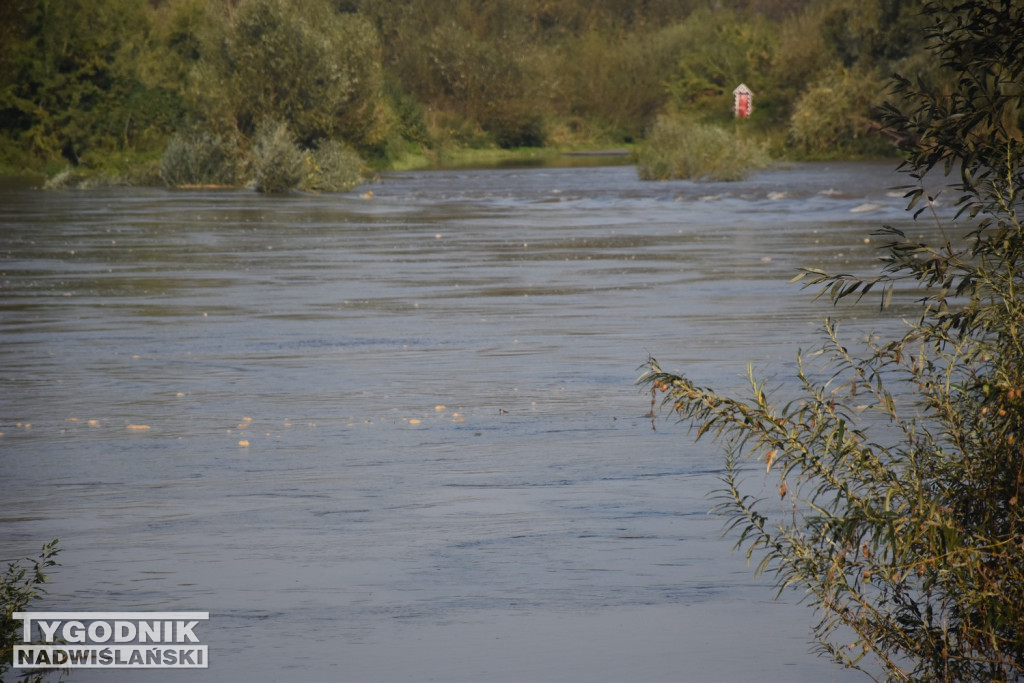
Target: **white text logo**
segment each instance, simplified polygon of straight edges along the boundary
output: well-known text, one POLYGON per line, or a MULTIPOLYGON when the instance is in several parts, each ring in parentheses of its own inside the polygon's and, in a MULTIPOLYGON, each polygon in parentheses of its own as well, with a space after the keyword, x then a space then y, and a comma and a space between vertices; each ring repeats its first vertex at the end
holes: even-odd
POLYGON ((208 664, 207 646, 201 644, 196 629, 200 622, 209 619, 209 612, 17 612, 13 617, 23 622, 22 642, 15 645, 13 653, 13 668, 206 668, 208 664))

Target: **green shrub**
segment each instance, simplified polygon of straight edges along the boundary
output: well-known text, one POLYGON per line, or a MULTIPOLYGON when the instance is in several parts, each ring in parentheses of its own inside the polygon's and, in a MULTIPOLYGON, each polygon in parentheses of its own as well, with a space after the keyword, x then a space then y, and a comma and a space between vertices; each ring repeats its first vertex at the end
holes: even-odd
POLYGON ((927 9, 935 23, 929 32, 934 58, 960 77, 949 94, 921 92, 908 80, 896 79, 895 89, 902 105, 886 105, 884 123, 907 144, 910 208, 934 221, 934 243, 884 227, 884 272, 865 278, 808 269, 796 277, 821 286, 834 301, 880 290, 883 307, 899 282, 920 287, 920 313, 895 340, 841 341, 835 324, 828 322, 820 370, 798 358, 797 386, 791 391, 770 391, 750 373, 750 398, 729 398, 696 385, 684 375, 663 371, 653 358, 642 380, 652 388, 652 409, 657 395, 701 436, 709 433, 726 447, 724 485, 717 507, 760 572, 773 573, 779 590, 799 588, 820 618, 813 631, 821 652, 842 665, 873 673, 877 667, 889 681, 1003 681, 1024 679, 1024 299, 1024 140, 1024 99, 1018 75, 1024 72, 1024 6, 1014 0, 968 0, 949 10, 935 3, 927 9), (941 220, 920 181, 937 166, 955 177, 957 221, 941 220), (754 478, 769 477, 785 507, 747 492, 754 478), (747 464, 754 459, 768 474, 759 476, 747 464))
POLYGON ((393 79, 385 84, 384 89, 390 108, 396 120, 392 127, 394 132, 411 142, 429 145, 432 141, 426 122, 424 105, 414 97, 402 89, 401 85, 393 79))
POLYGON ((233 185, 236 181, 236 169, 238 157, 237 147, 233 142, 209 133, 194 133, 189 135, 178 134, 170 141, 161 159, 160 176, 169 187, 178 187, 190 185, 233 185))
POLYGON ((527 109, 521 103, 509 102, 493 108, 482 115, 481 120, 482 125, 491 135, 498 146, 507 149, 522 147, 543 147, 547 139, 543 117, 527 109))
POLYGON ((458 148, 462 147, 479 148, 493 146, 493 141, 475 120, 470 119, 459 114, 446 111, 434 111, 426 118, 431 137, 434 142, 435 152, 441 155, 446 153, 447 148, 458 148))
POLYGON ((319 147, 305 155, 305 173, 300 184, 300 189, 312 192, 340 192, 351 188, 363 182, 363 161, 355 151, 336 141, 324 141, 319 147))
POLYGON ((43 186, 44 190, 60 190, 80 187, 86 176, 68 165, 61 170, 46 179, 43 186))
POLYGON ((305 170, 305 159, 287 125, 281 122, 269 121, 261 125, 257 132, 249 157, 257 190, 267 193, 285 192, 300 186, 305 170))
POLYGON ((884 142, 880 137, 867 137, 875 128, 871 112, 882 103, 883 95, 878 86, 879 79, 873 74, 839 69, 823 76, 797 99, 790 121, 790 135, 794 142, 809 153, 835 155, 875 141, 884 142))
POLYGON ((647 180, 660 180, 675 179, 738 180, 744 178, 753 169, 765 167, 770 161, 763 147, 717 126, 689 121, 678 117, 661 116, 657 121, 648 136, 636 151, 637 168, 641 178, 647 180))

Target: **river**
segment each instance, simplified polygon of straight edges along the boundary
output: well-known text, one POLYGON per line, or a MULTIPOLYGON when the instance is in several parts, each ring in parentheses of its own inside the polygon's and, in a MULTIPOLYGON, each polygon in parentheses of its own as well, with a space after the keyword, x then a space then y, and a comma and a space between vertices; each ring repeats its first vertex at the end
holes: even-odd
POLYGON ((747 362, 780 379, 794 368, 797 349, 815 347, 826 314, 885 327, 874 303, 838 310, 789 281, 801 265, 873 273, 878 252, 869 234, 884 223, 907 223, 891 162, 802 164, 763 171, 740 183, 641 182, 631 166, 394 172, 349 194, 264 196, 247 191, 173 191, 139 188, 49 192, 5 185, 0 198, 0 558, 29 556, 57 536, 63 549, 39 609, 55 611, 209 611, 211 619, 196 629, 209 649, 209 669, 190 671, 75 671, 70 681, 339 681, 344 683, 589 681, 834 681, 863 680, 807 653, 814 613, 792 593, 775 600, 769 579, 755 579, 709 509, 723 456, 666 415, 649 419, 649 398, 634 384, 648 355, 722 391, 740 389, 747 362))

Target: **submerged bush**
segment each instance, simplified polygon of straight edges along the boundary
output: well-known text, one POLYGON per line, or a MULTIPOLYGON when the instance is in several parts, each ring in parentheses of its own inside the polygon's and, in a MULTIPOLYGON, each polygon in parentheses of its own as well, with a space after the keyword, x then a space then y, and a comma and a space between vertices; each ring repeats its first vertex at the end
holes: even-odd
POLYGON ((169 187, 179 187, 193 185, 231 185, 236 182, 237 148, 233 143, 221 137, 206 133, 176 134, 166 149, 161 160, 160 176, 169 187))
POLYGON ((305 167, 305 159, 287 125, 281 122, 269 121, 263 123, 257 131, 249 157, 253 172, 256 190, 267 193, 284 192, 298 187, 303 178, 305 167))
POLYGON ((47 179, 42 187, 46 190, 62 190, 72 188, 78 188, 85 179, 86 176, 80 172, 70 167, 66 167, 47 179))
POLYGON ((338 142, 329 140, 321 143, 319 147, 305 155, 305 172, 300 185, 301 189, 312 192, 340 192, 351 188, 363 182, 363 161, 355 151, 338 142))
POLYGON ((637 168, 640 177, 646 180, 691 179, 719 180, 726 181, 743 179, 751 170, 767 166, 770 160, 763 147, 717 126, 689 121, 677 117, 663 116, 657 120, 649 135, 636 151, 637 168))
POLYGON ((730 398, 696 385, 684 375, 665 371, 652 359, 643 380, 683 421, 724 444, 726 469, 717 507, 761 571, 773 573, 779 590, 798 588, 819 615, 813 631, 821 652, 846 667, 878 672, 890 681, 1018 681, 1024 678, 1024 268, 1024 140, 1024 97, 1018 76, 1024 71, 1024 6, 1014 0, 980 0, 927 8, 935 23, 929 32, 934 58, 959 77, 954 92, 920 92, 911 81, 897 78, 895 92, 902 105, 887 105, 884 120, 895 136, 907 142, 908 159, 901 168, 915 181, 905 196, 935 223, 933 243, 884 227, 883 274, 865 278, 808 269, 798 276, 820 286, 834 300, 880 290, 884 307, 897 282, 919 286, 921 310, 902 336, 887 342, 870 338, 856 350, 829 322, 819 369, 798 358, 797 385, 791 392, 771 391, 751 373, 749 397, 730 398), (941 220, 921 182, 936 166, 955 176, 957 220, 941 220), (760 477, 770 489, 766 499, 749 490, 760 477))

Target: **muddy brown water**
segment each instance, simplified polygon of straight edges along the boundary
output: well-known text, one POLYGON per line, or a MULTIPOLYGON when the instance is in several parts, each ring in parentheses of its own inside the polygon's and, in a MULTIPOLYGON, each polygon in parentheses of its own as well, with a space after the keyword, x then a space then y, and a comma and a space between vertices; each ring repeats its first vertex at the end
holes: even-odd
POLYGON ((910 224, 894 186, 903 182, 888 163, 804 164, 764 171, 741 183, 640 182, 632 166, 397 172, 350 194, 317 196, 141 189, 52 192, 5 186, 0 194, 0 556, 35 555, 42 543, 59 536, 63 550, 42 608, 55 611, 210 611, 200 629, 211 665, 203 671, 76 671, 71 680, 364 681, 859 681, 806 652, 814 614, 791 593, 774 602, 769 580, 754 578, 708 509, 723 461, 711 443, 694 444, 683 426, 662 415, 652 430, 648 397, 633 384, 649 354, 715 388, 740 389, 748 361, 784 382, 799 348, 814 348, 823 316, 853 317, 853 328, 896 325, 867 304, 838 312, 788 281, 801 265, 874 273, 877 243, 864 241, 882 223, 910 224))

